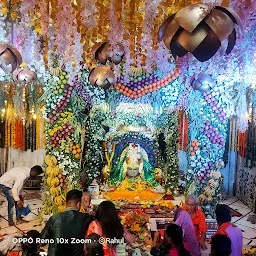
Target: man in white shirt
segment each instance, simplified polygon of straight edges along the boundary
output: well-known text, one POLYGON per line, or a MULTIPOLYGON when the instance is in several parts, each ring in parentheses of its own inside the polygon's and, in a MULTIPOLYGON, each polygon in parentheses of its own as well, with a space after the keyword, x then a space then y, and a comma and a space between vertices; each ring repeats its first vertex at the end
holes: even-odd
MULTIPOLYGON (((21 191, 23 187, 24 183, 28 178, 32 178, 37 176, 43 173, 42 167, 40 166, 35 166, 31 168, 32 169, 25 167, 19 167, 13 168, 9 170, 0 177, 0 189, 3 193, 7 199, 8 203, 8 221, 10 226, 14 225, 13 218, 13 213, 12 209, 15 204, 16 208, 22 208, 23 206, 23 201, 21 197, 21 191)), ((22 219, 20 214, 19 211, 16 211, 16 217, 17 223, 15 224, 20 224, 26 222, 26 221, 22 219)))

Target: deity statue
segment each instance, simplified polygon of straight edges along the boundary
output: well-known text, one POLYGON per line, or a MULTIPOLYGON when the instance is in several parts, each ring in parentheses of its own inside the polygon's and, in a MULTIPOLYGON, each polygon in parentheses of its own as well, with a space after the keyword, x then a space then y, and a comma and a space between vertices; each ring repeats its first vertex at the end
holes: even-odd
POLYGON ((115 184, 124 180, 129 180, 130 182, 134 181, 135 182, 140 182, 141 179, 145 183, 150 187, 155 188, 161 188, 161 187, 155 178, 155 171, 154 167, 150 163, 146 151, 137 144, 129 144, 128 148, 125 148, 120 157, 120 160, 114 166, 111 171, 110 176, 108 180, 110 184, 115 184))

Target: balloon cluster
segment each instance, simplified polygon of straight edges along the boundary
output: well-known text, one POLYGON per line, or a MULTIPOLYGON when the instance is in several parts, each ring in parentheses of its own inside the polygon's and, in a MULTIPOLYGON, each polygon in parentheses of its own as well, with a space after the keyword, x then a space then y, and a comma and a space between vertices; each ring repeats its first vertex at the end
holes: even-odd
POLYGON ((195 152, 199 150, 199 146, 200 144, 197 139, 193 139, 195 140, 191 143, 191 145, 189 149, 191 151, 190 154, 192 156, 193 156, 197 153, 195 152))
POLYGON ((124 82, 124 76, 120 76, 120 77, 117 81, 116 89, 128 97, 133 98, 137 98, 142 96, 145 94, 153 92, 167 85, 172 81, 176 79, 179 75, 179 73, 178 69, 175 69, 163 79, 159 79, 159 77, 154 73, 150 74, 146 73, 130 75, 128 84, 124 82))
POLYGON ((215 99, 213 95, 209 92, 203 92, 203 96, 206 101, 211 107, 211 108, 215 113, 218 117, 221 122, 225 124, 226 122, 226 114, 221 106, 215 99))
POLYGON ((123 58, 125 53, 123 45, 119 43, 115 45, 112 45, 108 42, 103 42, 99 43, 96 43, 93 48, 92 51, 93 59, 97 60, 99 63, 104 64, 104 66, 99 66, 95 68, 93 68, 89 74, 89 81, 92 85, 101 87, 105 90, 109 89, 110 85, 115 85, 116 81, 115 77, 113 72, 109 66, 105 65, 108 60, 112 62, 117 65, 121 62, 123 58))
POLYGON ((118 64, 121 62, 125 54, 124 48, 122 44, 118 43, 116 45, 112 45, 108 42, 101 42, 95 44, 92 50, 92 54, 94 59, 105 65, 108 60, 112 62, 117 65, 118 64))
POLYGON ((161 25, 158 32, 158 37, 159 41, 163 40, 167 48, 171 51, 172 55, 176 58, 177 56, 182 57, 189 52, 193 54, 195 58, 202 62, 206 61, 213 57, 220 48, 220 54, 229 54, 232 50, 236 42, 236 33, 235 24, 237 24, 241 27, 241 21, 239 17, 232 9, 219 6, 212 7, 206 4, 202 4, 200 3, 187 6, 183 8, 175 14, 168 17, 161 25))
POLYGON ((22 62, 22 58, 20 54, 16 49, 9 45, 8 44, 0 43, 0 66, 2 70, 6 73, 11 73, 19 67, 19 66, 22 62))
POLYGON ((224 142, 224 138, 219 134, 218 129, 213 127, 210 122, 206 121, 205 120, 203 128, 203 132, 209 139, 213 144, 218 144, 216 145, 220 148, 223 146, 224 142))
POLYGON ((61 143, 62 140, 66 140, 67 138, 71 136, 71 135, 74 131, 74 128, 68 123, 67 123, 63 125, 63 128, 55 132, 51 138, 50 142, 49 142, 52 147, 60 147, 61 143))
POLYGON ((37 74, 33 71, 31 71, 27 66, 23 68, 20 68, 14 71, 13 73, 17 80, 23 82, 31 82, 37 79, 37 74))
POLYGON ((5 73, 10 74, 8 73, 13 73, 15 78, 19 81, 22 82, 31 82, 37 79, 37 76, 35 72, 30 70, 25 64, 24 67, 19 67, 22 63, 22 57, 18 51, 18 50, 13 47, 9 45, 4 43, 0 43, 0 67, 5 73))
POLYGON ((97 86, 102 88, 105 90, 109 89, 111 85, 115 85, 115 79, 113 71, 107 66, 105 65, 103 66, 99 66, 95 68, 92 69, 89 74, 89 81, 91 85, 97 86))
POLYGON ((207 167, 199 173, 198 174, 198 179, 203 182, 207 182, 206 181, 210 176, 210 174, 212 170, 211 168, 213 167, 209 166, 209 165, 211 162, 208 163, 208 167, 207 167))

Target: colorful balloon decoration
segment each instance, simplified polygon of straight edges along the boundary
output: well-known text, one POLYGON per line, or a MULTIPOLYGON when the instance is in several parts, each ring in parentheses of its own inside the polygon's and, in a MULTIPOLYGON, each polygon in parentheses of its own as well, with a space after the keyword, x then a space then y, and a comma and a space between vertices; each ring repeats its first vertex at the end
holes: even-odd
POLYGON ((100 87, 104 89, 105 90, 110 89, 108 88, 112 85, 115 85, 116 81, 115 77, 111 69, 107 66, 99 66, 97 67, 92 69, 89 74, 89 81, 92 85, 100 87))
POLYGON ((193 54, 195 58, 202 62, 206 61, 213 57, 220 47, 221 53, 229 54, 232 50, 236 42, 236 34, 235 23, 242 29, 240 17, 231 9, 220 6, 211 7, 211 6, 204 4, 193 4, 183 8, 175 14, 167 18, 162 24, 159 29, 158 34, 159 41, 163 40, 167 48, 171 50, 172 55, 176 58, 177 56, 182 57, 189 52, 193 54))
POLYGON ((29 69, 28 67, 24 67, 23 69, 19 69, 14 71, 14 75, 17 79, 18 80, 22 82, 31 82, 37 79, 37 74, 29 69))
POLYGON ((206 74, 199 74, 197 79, 194 79, 192 82, 192 87, 194 90, 198 90, 202 92, 205 92, 215 87, 216 84, 215 83, 211 77, 210 75, 206 74))
POLYGON ((96 43, 93 48, 92 51, 93 58, 99 61, 100 63, 105 65, 107 61, 108 60, 112 62, 117 65, 118 64, 122 61, 123 58, 125 53, 124 48, 122 44, 118 43, 115 45, 111 45, 110 43, 106 42, 99 42, 101 43, 96 43))
POLYGON ((22 62, 22 58, 20 54, 16 49, 9 45, 8 44, 0 43, 0 68, 6 73, 12 73, 15 69, 19 67, 19 66, 22 62))

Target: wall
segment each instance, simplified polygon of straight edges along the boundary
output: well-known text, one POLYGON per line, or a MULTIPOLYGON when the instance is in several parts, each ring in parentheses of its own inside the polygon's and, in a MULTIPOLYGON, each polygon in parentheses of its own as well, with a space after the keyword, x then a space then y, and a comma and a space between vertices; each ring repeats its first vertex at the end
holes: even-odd
POLYGON ((245 159, 240 156, 238 156, 237 166, 236 185, 236 189, 235 193, 236 195, 239 199, 241 201, 245 204, 250 208, 255 211, 256 195, 256 168, 251 168, 247 167, 245 163, 245 159))

